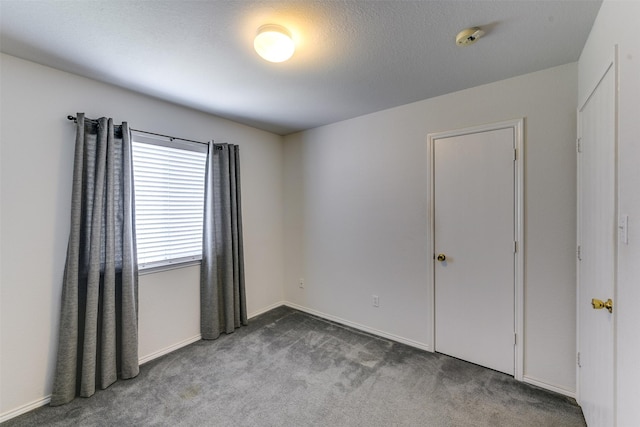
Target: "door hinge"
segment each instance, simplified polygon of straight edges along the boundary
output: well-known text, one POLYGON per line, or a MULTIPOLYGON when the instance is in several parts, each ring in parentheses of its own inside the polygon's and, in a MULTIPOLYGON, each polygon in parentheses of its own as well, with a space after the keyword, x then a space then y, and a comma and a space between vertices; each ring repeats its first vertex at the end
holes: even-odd
POLYGON ((517 159, 517 150, 518 149, 514 148, 513 159, 515 162, 517 159))
POLYGON ((582 151, 582 149, 581 138, 577 138, 576 143, 576 148, 578 153, 581 153, 582 151))
POLYGON ((577 366, 580 367, 581 367, 580 352, 577 352, 577 366))
POLYGON ((579 244, 577 247, 577 257, 578 261, 581 261, 582 260, 581 255, 581 247, 579 244))
POLYGON ((517 335, 518 334, 514 333, 514 346, 517 345, 517 335))
POLYGON ((514 241, 514 245, 513 247, 514 253, 517 253, 518 251, 518 242, 516 241, 514 241))

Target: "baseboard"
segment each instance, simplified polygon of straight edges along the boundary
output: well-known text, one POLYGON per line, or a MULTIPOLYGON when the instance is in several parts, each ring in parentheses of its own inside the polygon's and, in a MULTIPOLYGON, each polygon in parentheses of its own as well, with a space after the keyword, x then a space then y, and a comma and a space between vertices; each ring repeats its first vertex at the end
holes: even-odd
MULTIPOLYGON (((287 301, 281 301, 270 305, 248 315, 249 318, 252 318, 276 308, 284 305, 303 312, 340 324, 368 333, 426 351, 433 352, 429 345, 393 334, 388 333, 312 309, 287 301)), ((51 398, 51 394, 4 413, 0 415, 0 423, 4 422, 30 411, 49 404, 51 398)), ((139 364, 141 365, 155 359, 195 342, 201 340, 201 334, 189 338, 154 352, 139 359, 139 364)), ((576 399, 576 395, 575 391, 567 390, 561 387, 550 384, 525 375, 523 378, 523 382, 554 392, 576 399)))
POLYGON ((554 392, 560 394, 576 399, 576 395, 575 391, 571 391, 555 385, 550 384, 540 380, 524 375, 523 378, 523 382, 554 392))
POLYGON ((139 359, 139 364, 141 365, 155 359, 181 348, 190 344, 198 341, 202 339, 200 334, 189 338, 154 352, 139 359))
POLYGON ((413 347, 423 350, 431 352, 433 351, 429 345, 403 337, 385 332, 347 320, 302 306, 286 301, 285 300, 284 305, 310 314, 337 323, 365 332, 381 337, 413 347))
POLYGON ((248 318, 250 319, 267 312, 271 310, 281 306, 286 305, 286 301, 280 301, 275 303, 274 303, 255 312, 248 314, 248 318))
MULTIPOLYGON (((201 335, 199 334, 154 352, 150 354, 139 359, 139 364, 141 365, 155 359, 188 345, 194 342, 201 340, 201 335)), ((284 305, 284 302, 277 302, 248 315, 248 318, 252 318, 269 311, 280 306, 284 305)))
POLYGON ((21 406, 12 410, 6 412, 0 415, 0 423, 7 421, 30 411, 49 404, 51 399, 51 394, 21 406))
MULTIPOLYGON (((52 395, 48 395, 44 397, 1 414, 0 415, 0 423, 4 422, 30 411, 49 404, 52 395)), ((201 340, 201 335, 199 334, 171 345, 140 358, 138 363, 141 365, 179 349, 180 348, 201 340)), ((281 301, 270 305, 248 315, 250 319, 285 304, 281 301)))
MULTIPOLYGON (((139 359, 139 364, 141 365, 155 359, 172 352, 178 349, 193 343, 202 339, 200 333, 198 335, 191 337, 179 342, 154 352, 139 359)), ((284 302, 278 302, 273 304, 248 315, 248 318, 252 318, 269 311, 280 306, 284 305, 284 302)))
MULTIPOLYGON (((428 345, 396 335, 388 333, 353 322, 296 304, 291 302, 285 301, 283 305, 308 313, 312 315, 366 332, 420 349, 431 352, 433 351, 428 345)), ((523 382, 539 387, 543 389, 567 396, 575 399, 576 395, 575 391, 571 391, 563 388, 525 375, 523 378, 523 382)))

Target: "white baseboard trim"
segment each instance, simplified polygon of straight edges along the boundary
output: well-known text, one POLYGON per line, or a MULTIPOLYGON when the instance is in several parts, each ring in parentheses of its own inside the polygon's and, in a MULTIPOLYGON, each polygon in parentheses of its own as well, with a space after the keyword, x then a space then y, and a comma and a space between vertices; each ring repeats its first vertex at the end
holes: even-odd
POLYGON ((368 333, 413 347, 430 352, 433 352, 429 345, 393 334, 387 333, 382 331, 331 315, 314 310, 291 302, 285 301, 284 305, 313 315, 331 321, 368 333))
POLYGON ((4 422, 23 414, 30 411, 49 404, 51 399, 51 394, 21 406, 12 410, 6 412, 0 415, 0 423, 4 422))
POLYGON ((575 391, 571 391, 555 385, 550 384, 546 382, 524 375, 523 378, 523 382, 545 389, 554 392, 576 399, 576 395, 575 391))
MULTIPOLYGON (((19 407, 0 414, 0 423, 4 422, 30 411, 49 404, 51 399, 51 395, 47 395, 30 403, 28 403, 19 407)), ((198 335, 191 337, 139 358, 139 364, 141 365, 188 345, 201 340, 201 336, 199 333, 198 335)), ((285 304, 281 301, 263 308, 247 316, 252 318, 285 304)))
POLYGON ((267 312, 271 310, 281 306, 286 305, 286 301, 279 301, 268 306, 260 309, 255 312, 248 314, 248 318, 250 319, 267 312))
MULTIPOLYGON (((331 315, 312 309, 287 301, 281 301, 258 310, 248 315, 249 318, 252 318, 276 308, 284 305, 303 312, 380 337, 384 338, 430 352, 433 352, 429 345, 393 334, 388 333, 331 315)), ((51 398, 51 394, 1 414, 0 415, 0 423, 4 422, 30 411, 49 404, 51 398)), ((139 364, 141 365, 155 359, 195 342, 201 340, 201 334, 189 338, 154 352, 139 359, 139 364)), ((567 390, 561 387, 550 384, 525 375, 523 378, 523 382, 554 392, 576 399, 576 395, 575 391, 567 390)))
POLYGON ((181 348, 190 344, 198 341, 202 339, 201 335, 199 334, 189 338, 154 352, 139 359, 139 364, 141 365, 155 359, 181 348))
MULTIPOLYGON (((315 310, 291 302, 285 301, 283 304, 287 306, 313 315, 322 318, 360 330, 369 333, 417 348, 423 350, 433 352, 429 345, 372 328, 315 310)), ((575 399, 576 395, 575 391, 571 391, 525 375, 522 381, 529 384, 539 387, 543 389, 564 395, 575 399)))
MULTIPOLYGON (((139 359, 139 364, 141 365, 155 359, 172 352, 178 349, 203 339, 199 333, 198 335, 191 337, 179 342, 154 352, 139 359)), ((269 311, 285 304, 281 301, 276 303, 272 304, 257 311, 248 315, 248 318, 252 318, 269 311)))

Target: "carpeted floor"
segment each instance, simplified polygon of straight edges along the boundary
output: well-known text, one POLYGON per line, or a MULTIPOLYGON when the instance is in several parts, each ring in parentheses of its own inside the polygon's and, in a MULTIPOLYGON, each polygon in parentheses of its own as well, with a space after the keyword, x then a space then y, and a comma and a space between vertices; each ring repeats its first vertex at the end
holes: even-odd
POLYGON ((581 411, 573 399, 518 382, 506 375, 443 355, 430 353, 353 330, 286 307, 280 307, 250 320, 250 325, 215 341, 200 341, 142 366, 140 375, 135 379, 119 382, 87 399, 79 398, 62 407, 43 407, 8 421, 3 426, 313 426, 515 426, 585 426, 581 411))

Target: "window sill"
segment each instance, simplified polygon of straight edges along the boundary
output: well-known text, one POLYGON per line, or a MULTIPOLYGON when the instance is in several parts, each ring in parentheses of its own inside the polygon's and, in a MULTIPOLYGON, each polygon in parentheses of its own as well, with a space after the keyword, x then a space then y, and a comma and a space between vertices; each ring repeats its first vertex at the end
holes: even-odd
POLYGON ((179 269, 201 264, 201 260, 199 259, 197 260, 193 260, 182 262, 163 265, 144 268, 139 268, 139 275, 144 275, 157 273, 170 270, 179 269))

